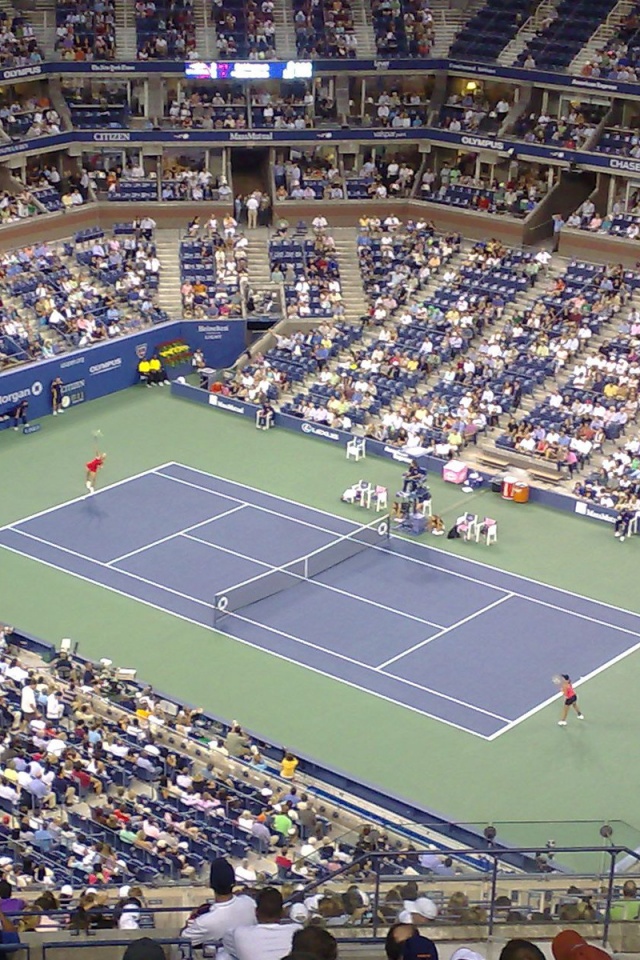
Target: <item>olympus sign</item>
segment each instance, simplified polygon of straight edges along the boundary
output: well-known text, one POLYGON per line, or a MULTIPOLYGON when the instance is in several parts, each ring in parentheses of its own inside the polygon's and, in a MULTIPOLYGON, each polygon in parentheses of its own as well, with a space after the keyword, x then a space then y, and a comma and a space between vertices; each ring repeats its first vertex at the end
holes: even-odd
POLYGON ((107 361, 90 366, 89 371, 91 375, 103 374, 119 368, 122 366, 122 357, 118 357, 107 361))
POLYGON ((43 71, 41 66, 33 65, 35 66, 29 66, 2 71, 2 79, 14 79, 23 77, 36 76, 41 75, 43 71))
POLYGON ((463 145, 476 147, 481 149, 485 149, 501 151, 505 149, 505 145, 504 142, 480 137, 463 135, 461 138, 461 142, 463 145))

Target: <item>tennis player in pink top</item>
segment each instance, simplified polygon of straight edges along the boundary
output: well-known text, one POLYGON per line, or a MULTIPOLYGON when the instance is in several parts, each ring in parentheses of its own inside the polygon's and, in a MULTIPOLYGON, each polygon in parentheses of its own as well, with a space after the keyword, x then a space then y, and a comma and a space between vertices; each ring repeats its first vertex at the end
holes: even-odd
POLYGON ((583 721, 584 717, 580 710, 577 701, 577 695, 575 691, 570 678, 566 673, 561 676, 561 690, 564 697, 564 703, 561 718, 558 722, 558 726, 567 726, 567 717, 571 706, 575 711, 578 718, 583 721))

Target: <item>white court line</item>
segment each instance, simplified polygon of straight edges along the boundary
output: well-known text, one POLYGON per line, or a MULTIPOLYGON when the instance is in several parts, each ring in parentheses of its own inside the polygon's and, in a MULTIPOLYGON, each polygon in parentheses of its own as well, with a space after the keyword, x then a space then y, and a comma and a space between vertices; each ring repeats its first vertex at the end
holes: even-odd
MULTIPOLYGON (((38 542, 71 555, 77 558, 123 576, 140 581, 160 590, 173 594, 210 610, 214 609, 212 605, 195 597, 183 593, 174 589, 125 570, 111 567, 105 563, 86 556, 80 553, 19 529, 9 528, 18 535, 38 542)), ((63 566, 56 569, 67 570, 63 566)), ((32 556, 26 552, 25 556, 32 556)), ((100 581, 89 581, 95 583, 100 581)))
MULTIPOLYGON (((520 716, 514 720, 508 722, 507 725, 495 733, 487 737, 488 741, 493 741, 531 717, 558 699, 561 694, 556 693, 520 716)), ((640 640, 639 642, 593 670, 573 683, 574 688, 580 687, 598 675, 624 659, 640 650, 640 640)))
POLYGON ((269 650, 243 638, 237 637, 211 625, 202 622, 121 590, 60 566, 56 563, 32 556, 6 544, 0 544, 0 548, 13 553, 20 557, 29 559, 62 573, 67 574, 89 584, 106 590, 192 624, 223 636, 229 639, 278 659, 314 673, 371 696, 372 695, 391 704, 445 724, 462 732, 470 734, 485 741, 489 740, 488 736, 448 720, 365 687, 307 664, 302 663, 277 652, 269 650))
MULTIPOLYGON (((442 625, 405 612, 392 607, 332 585, 324 583, 312 577, 307 578, 299 576, 300 582, 310 584, 339 594, 386 611, 427 626, 432 626, 444 631, 442 625)), ((251 561, 270 568, 274 572, 278 572, 283 568, 255 560, 251 557, 229 548, 220 548, 211 542, 185 533, 186 538, 220 549, 239 558, 251 561)), ((283 565, 285 568, 290 564, 304 559, 304 556, 295 558, 283 565)), ((235 587, 230 587, 227 592, 231 591, 235 587)))
MULTIPOLYGON (((95 560, 69 548, 57 545, 45 539, 29 533, 11 528, 14 533, 62 551, 82 560, 131 578, 195 603, 213 611, 212 605, 198 599, 134 573, 112 567, 105 563, 95 560)), ((310 641, 304 640, 271 628, 265 625, 265 629, 271 630, 311 648, 328 653, 354 665, 369 670, 376 669, 369 665, 346 655, 334 652, 310 641)), ((491 716, 502 721, 507 719, 446 695, 417 684, 411 684, 425 691, 491 716)), ((213 544, 206 544, 215 549, 213 544)))
MULTIPOLYGON (((254 626, 321 652, 348 662, 363 669, 376 672, 383 676, 377 668, 339 653, 315 643, 300 638, 287 632, 252 619, 236 612, 229 614, 235 618, 254 626)), ((454 697, 412 681, 406 681, 402 678, 386 675, 390 679, 401 684, 406 683, 414 688, 468 709, 501 721, 508 722, 507 718, 454 697)))
POLYGON ((102 487, 93 494, 84 493, 72 499, 47 508, 20 519, 12 521, 0 527, 0 532, 7 529, 13 529, 16 524, 24 524, 40 517, 88 499, 89 496, 94 500, 102 494, 127 483, 134 481, 143 477, 153 475, 156 470, 160 470, 175 463, 176 462, 167 462, 160 465, 156 468, 150 468, 102 487))
MULTIPOLYGON (((474 583, 503 594, 507 592, 510 597, 514 597, 542 605, 566 614, 598 624, 620 632, 627 633, 633 636, 640 637, 640 633, 598 619, 566 608, 550 602, 541 600, 517 591, 507 591, 507 588, 484 582, 472 576, 448 569, 431 562, 408 556, 398 552, 391 547, 383 547, 372 543, 368 548, 388 554, 390 553, 394 556, 406 561, 438 570, 448 575, 474 583)), ((305 525, 336 535, 335 531, 331 531, 318 525, 299 520, 273 510, 252 504, 248 505, 254 508, 265 511, 305 525)), ((169 479, 207 492, 215 496, 219 495, 215 491, 201 485, 173 477, 159 471, 163 468, 158 468, 158 474, 169 479)), ((411 617, 416 619, 433 626, 441 627, 441 625, 435 624, 421 618, 411 617)), ((372 602, 358 595, 348 594, 366 602, 372 602)), ((549 585, 539 584, 553 590, 557 589, 549 585)), ((619 611, 625 612, 632 616, 638 616, 629 611, 619 611)), ((592 600, 591 603, 599 604, 601 602, 592 600)), ((404 616, 412 617, 408 614, 403 614, 404 616)), ((489 607, 496 605, 492 603, 489 607)), ((392 610, 394 608, 384 608, 392 610)), ((580 598, 586 600, 589 598, 580 598)))
MULTIPOLYGON (((254 503, 249 501, 238 499, 237 502, 241 502, 253 509, 283 518, 293 523, 309 527, 329 534, 334 537, 343 535, 336 531, 313 523, 308 521, 300 520, 289 515, 254 503)), ((158 471, 154 471, 157 475, 174 482, 203 491, 215 496, 221 496, 231 500, 237 499, 227 495, 217 493, 212 489, 196 483, 178 478, 172 476, 158 471)), ((360 525, 353 523, 353 530, 358 529, 360 525)))
MULTIPOLYGON (((157 472, 161 476, 178 482, 189 483, 160 472, 165 469, 172 466, 216 480, 240 490, 249 490, 265 497, 300 507, 304 511, 318 514, 335 519, 355 529, 358 525, 355 521, 330 512, 321 508, 316 508, 284 496, 272 493, 259 488, 210 473, 204 470, 183 464, 176 461, 170 461, 115 482, 100 489, 94 496, 98 496, 102 493, 118 486, 148 475, 152 475, 157 472)), ((515 578, 523 582, 537 585, 555 592, 628 615, 635 618, 639 615, 632 611, 602 600, 590 598, 576 592, 541 581, 531 577, 503 569, 469 557, 460 557, 434 545, 427 546, 418 543, 419 549, 441 554, 464 565, 469 564, 482 568, 500 577, 515 578)), ((476 583, 489 589, 504 592, 504 589, 484 580, 462 574, 457 571, 441 567, 429 561, 406 555, 393 547, 383 548, 372 544, 372 549, 378 550, 425 567, 431 567, 447 574, 476 583)), ((506 727, 489 737, 483 735, 452 723, 439 717, 431 717, 486 740, 493 740, 524 719, 541 709, 554 700, 554 696, 514 721, 510 721, 506 727)), ((32 520, 83 500, 86 494, 68 501, 53 506, 1 527, 0 530, 9 529, 15 529, 15 525, 26 523, 32 520)), ((246 505, 269 512, 293 521, 325 532, 336 537, 336 531, 319 525, 300 520, 267 508, 261 507, 244 499, 238 501, 246 505)), ((589 678, 606 669, 636 650, 638 646, 634 646, 603 664, 589 675, 589 678)), ((601 622, 585 615, 577 614, 573 611, 557 605, 547 604, 543 601, 536 601, 568 614, 579 616, 593 622, 601 622)), ((199 623, 150 602, 135 598, 140 602, 194 623, 199 623)), ((216 496, 234 500, 230 495, 203 486, 203 489, 216 496)), ((511 590, 512 595, 526 600, 535 601, 531 596, 511 590)), ((97 581, 82 576, 71 571, 64 571, 94 585, 97 581)), ((115 588, 111 587, 105 584, 99 584, 107 589, 124 596, 130 596, 115 588)), ((358 689, 365 689, 334 676, 334 679, 358 689)), ((38 561, 55 569, 64 570, 63 568, 43 560, 38 561)), ((603 622, 606 627, 618 629, 636 636, 632 631, 627 631, 622 628, 615 628, 612 624, 603 622)), ((30 555, 6 546, 4 547, 20 556, 30 555)), ((407 707, 415 712, 427 716, 432 716, 416 708, 407 707)), ((397 702, 371 691, 366 691, 396 704, 397 702)), ((209 606, 191 597, 185 598, 197 604, 209 606)), ((163 588, 153 582, 152 586, 172 592, 169 588, 163 588)), ((311 667, 307 667, 315 672, 322 674, 323 672, 311 667)), ((54 548, 61 549, 57 544, 51 544, 54 548)), ((24 531, 16 530, 15 531, 24 535, 24 531)), ((584 678, 576 683, 583 682, 588 678, 584 678)), ((403 538, 399 538, 404 543, 408 542, 403 538)), ((126 575, 125 570, 120 572, 126 575)), ((253 646, 247 641, 248 646, 253 646)))
MULTIPOLYGON (((625 608, 620 607, 602 600, 590 598, 582 594, 538 580, 534 578, 497 567, 470 557, 461 557, 434 545, 417 544, 402 537, 397 537, 401 542, 429 552, 435 552, 463 563, 479 566, 488 571, 537 585, 590 603, 599 605, 638 618, 640 614, 625 608)), ((323 509, 310 506, 299 501, 207 472, 201 469, 188 466, 176 461, 172 461, 161 465, 154 469, 161 470, 174 466, 206 476, 275 499, 351 524, 355 527, 359 526, 356 522, 323 509)), ((477 578, 466 576, 444 568, 437 568, 492 589, 506 590, 506 587, 500 587, 477 578)), ((435 566, 428 561, 406 556, 389 547, 390 552, 424 566, 435 566)), ((514 595, 530 599, 528 595, 511 591, 514 595)), ((374 545, 373 549, 383 549, 374 545)), ((573 612, 566 609, 567 614, 573 612)))
POLYGON ((191 531, 215 522, 223 517, 230 515, 245 508, 247 504, 243 504, 234 507, 222 513, 190 526, 170 535, 160 538, 145 545, 115 558, 105 564, 110 567, 124 560, 170 540, 187 534, 191 531))
POLYGON ((424 640, 378 665, 376 669, 383 672, 385 668, 444 635, 454 630, 477 617, 486 613, 493 608, 512 598, 514 594, 508 593, 506 595, 478 610, 448 627, 442 629, 431 637, 424 640))

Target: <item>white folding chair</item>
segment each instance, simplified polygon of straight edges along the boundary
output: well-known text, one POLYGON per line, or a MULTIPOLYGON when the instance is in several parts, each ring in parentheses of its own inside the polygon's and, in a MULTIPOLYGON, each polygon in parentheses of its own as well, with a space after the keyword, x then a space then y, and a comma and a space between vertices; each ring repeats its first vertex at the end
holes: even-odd
POLYGON ((467 516, 466 531, 464 537, 465 541, 470 541, 475 538, 477 543, 478 532, 480 524, 479 517, 476 515, 472 515, 468 514, 467 516))
POLYGON ((416 514, 418 514, 427 517, 432 517, 432 501, 430 497, 428 500, 423 500, 416 503, 416 514))
POLYGON ((628 535, 638 534, 638 527, 640 520, 640 513, 636 512, 632 519, 630 521, 628 531, 628 535))
POLYGON ((359 486, 361 493, 359 501, 359 505, 363 508, 370 509, 375 489, 372 484, 362 480, 359 486))
POLYGON ((366 458, 366 443, 365 438, 357 437, 347 442, 346 453, 346 459, 353 459, 356 461, 366 458))
POLYGON ((376 485, 374 492, 374 503, 376 512, 388 508, 388 490, 385 486, 376 485))
POLYGON ((475 538, 478 543, 483 534, 485 538, 485 543, 487 546, 497 542, 497 522, 490 518, 485 518, 482 522, 477 524, 475 538))

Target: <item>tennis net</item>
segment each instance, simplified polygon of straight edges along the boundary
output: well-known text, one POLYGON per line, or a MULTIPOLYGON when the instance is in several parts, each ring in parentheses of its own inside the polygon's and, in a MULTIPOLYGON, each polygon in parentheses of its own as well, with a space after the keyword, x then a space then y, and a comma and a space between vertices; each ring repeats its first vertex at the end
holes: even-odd
POLYGON ((317 550, 294 560, 284 566, 273 569, 231 587, 223 592, 216 594, 214 600, 214 626, 224 616, 295 586, 303 581, 310 580, 327 570, 373 547, 386 544, 390 536, 390 520, 387 514, 368 524, 361 526, 348 534, 317 550))

